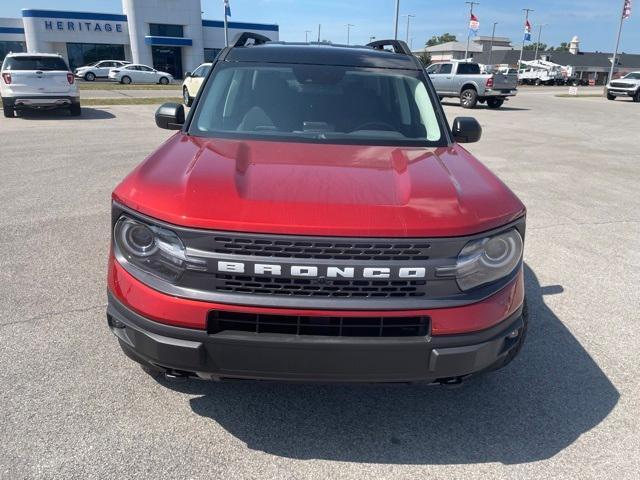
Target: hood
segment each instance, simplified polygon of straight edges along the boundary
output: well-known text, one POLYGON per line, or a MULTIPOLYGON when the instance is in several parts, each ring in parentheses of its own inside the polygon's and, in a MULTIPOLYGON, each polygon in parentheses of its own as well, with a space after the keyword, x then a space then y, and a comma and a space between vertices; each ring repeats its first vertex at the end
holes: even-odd
POLYGON ((492 229, 514 220, 524 213, 524 207, 514 194, 484 166, 459 145, 437 148, 315 144, 309 143, 209 139, 177 133, 133 171, 114 191, 113 199, 141 213, 178 225, 231 231, 339 236, 410 237, 466 235, 492 229))

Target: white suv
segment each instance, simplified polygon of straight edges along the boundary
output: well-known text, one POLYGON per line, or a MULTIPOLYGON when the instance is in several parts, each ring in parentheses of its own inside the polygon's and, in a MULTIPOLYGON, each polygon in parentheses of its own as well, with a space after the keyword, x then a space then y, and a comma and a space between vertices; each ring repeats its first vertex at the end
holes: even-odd
POLYGON ((81 112, 79 93, 75 78, 62 57, 56 54, 36 53, 9 53, 5 58, 0 71, 0 92, 5 117, 13 117, 16 110, 32 108, 39 109, 67 108, 72 116, 79 116, 81 112))
POLYGON ((114 68, 121 67, 132 62, 118 60, 104 60, 77 68, 75 72, 76 77, 81 78, 87 81, 93 81, 97 78, 107 78, 111 69, 114 68))

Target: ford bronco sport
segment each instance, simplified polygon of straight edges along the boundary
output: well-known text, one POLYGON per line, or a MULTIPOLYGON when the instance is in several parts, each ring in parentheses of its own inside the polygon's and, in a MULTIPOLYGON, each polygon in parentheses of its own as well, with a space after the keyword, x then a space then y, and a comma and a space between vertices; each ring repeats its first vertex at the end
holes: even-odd
POLYGON ((179 130, 135 169, 113 192, 111 252, 108 269, 108 323, 125 353, 150 373, 179 377, 366 382, 422 382, 457 383, 471 374, 500 368, 515 358, 524 340, 527 324, 523 279, 524 206, 512 192, 459 143, 478 141, 482 129, 473 118, 457 118, 449 128, 435 91, 422 66, 402 41, 378 41, 362 47, 274 43, 257 34, 245 34, 218 55, 187 116, 182 105, 165 103, 155 114, 158 127, 179 130))

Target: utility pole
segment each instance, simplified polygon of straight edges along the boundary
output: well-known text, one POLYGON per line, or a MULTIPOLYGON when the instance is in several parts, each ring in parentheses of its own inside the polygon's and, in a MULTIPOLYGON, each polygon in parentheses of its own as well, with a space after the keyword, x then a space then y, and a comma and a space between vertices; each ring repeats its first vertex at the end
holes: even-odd
POLYGON ((400 4, 400 0, 396 0, 395 9, 395 20, 394 35, 394 39, 396 39, 397 41, 398 35, 398 26, 399 16, 400 4))
POLYGON ((319 24, 318 27, 318 35, 317 42, 320 43, 321 41, 321 24, 319 24))
MULTIPOLYGON (((519 61, 517 66, 518 70, 519 71, 523 56, 524 47, 525 43, 525 36, 523 32, 523 37, 522 44, 519 61)), ((529 15, 529 13, 535 11, 533 10, 528 8, 522 9, 525 13, 525 28, 528 21, 529 15)))
POLYGON ((492 65, 492 60, 493 46, 495 35, 496 25, 499 23, 494 21, 493 26, 491 39, 490 46, 490 53, 489 58, 488 65, 492 65))
MULTIPOLYGON (((465 3, 469 5, 470 5, 470 14, 469 18, 470 20, 473 15, 473 11, 474 5, 479 5, 479 3, 474 1, 466 1, 465 3)), ((470 40, 470 25, 469 28, 466 47, 465 52, 465 62, 468 56, 470 40)))
POLYGON ((305 43, 308 43, 308 34, 313 32, 309 30, 305 30, 305 43))
POLYGON ((351 24, 347 24, 347 45, 351 44, 350 43, 350 28, 356 25, 351 24))
POLYGON ((406 37, 406 43, 409 43, 409 39, 410 23, 410 19, 416 15, 412 14, 408 14, 404 16, 408 17, 407 18, 406 37))
POLYGON ((535 50, 534 61, 537 60, 539 47, 540 45, 541 37, 541 33, 543 26, 545 26, 548 24, 540 24, 539 27, 539 31, 536 46, 535 50))
POLYGON ((619 46, 624 18, 628 18, 627 13, 627 8, 628 4, 627 0, 623 0, 623 5, 617 37, 615 50, 613 56, 608 81, 610 82, 613 78, 614 70, 616 62, 617 54, 619 46))

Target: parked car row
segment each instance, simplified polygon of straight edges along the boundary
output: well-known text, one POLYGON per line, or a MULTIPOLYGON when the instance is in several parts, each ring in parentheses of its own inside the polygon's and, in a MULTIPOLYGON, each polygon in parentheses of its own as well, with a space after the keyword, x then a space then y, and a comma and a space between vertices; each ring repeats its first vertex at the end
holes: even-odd
POLYGON ((170 73, 157 70, 149 66, 141 64, 134 64, 128 61, 116 60, 102 60, 76 69, 74 73, 77 78, 81 78, 89 82, 94 81, 99 78, 106 79, 124 84, 139 83, 168 84, 173 82, 174 78, 170 73))

